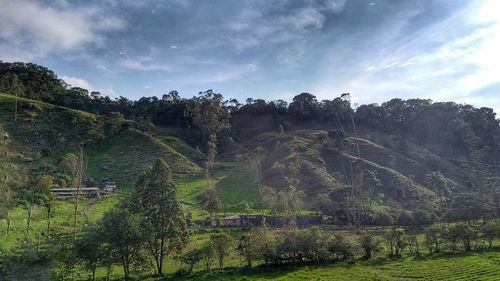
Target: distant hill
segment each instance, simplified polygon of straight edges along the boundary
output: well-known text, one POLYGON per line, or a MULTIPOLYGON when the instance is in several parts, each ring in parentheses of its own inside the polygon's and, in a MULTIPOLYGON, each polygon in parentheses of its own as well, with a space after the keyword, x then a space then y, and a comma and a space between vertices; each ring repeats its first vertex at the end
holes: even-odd
POLYGON ((362 208, 365 216, 384 213, 396 218, 404 211, 424 211, 429 214, 440 216, 463 212, 466 217, 491 217, 500 215, 500 123, 492 109, 451 102, 434 102, 422 99, 395 99, 379 104, 370 104, 352 108, 349 93, 329 100, 318 101, 311 93, 302 93, 294 97, 290 104, 282 100, 268 101, 250 98, 243 104, 233 99, 224 101, 222 95, 208 90, 192 98, 181 98, 178 92, 172 91, 161 97, 144 97, 134 101, 125 98, 113 99, 79 88, 69 88, 48 69, 32 64, 0 63, 0 90, 19 95, 17 121, 14 121, 14 95, 0 94, 0 134, 4 135, 0 147, 0 176, 21 185, 31 176, 46 173, 61 173, 57 162, 63 154, 74 151, 75 144, 84 143, 87 156, 87 175, 98 181, 102 178, 113 176, 126 191, 131 188, 141 171, 157 157, 164 158, 180 180, 186 175, 197 174, 199 181, 206 156, 207 142, 212 133, 216 133, 218 169, 215 174, 220 179, 218 187, 225 202, 233 204, 243 201, 242 194, 254 194, 252 202, 259 202, 254 178, 242 183, 247 174, 257 174, 253 165, 240 166, 241 156, 261 149, 263 185, 279 190, 287 187, 287 166, 295 159, 300 164, 299 187, 305 194, 306 209, 318 210, 346 221, 352 210, 362 208), (228 173, 236 173, 236 177, 228 177, 228 173))
POLYGON ((130 190, 140 173, 157 158, 163 158, 176 174, 191 174, 200 171, 199 166, 188 158, 195 157, 192 149, 176 138, 171 136, 162 136, 163 141, 159 138, 131 127, 111 136, 106 136, 103 129, 105 122, 101 116, 85 112, 53 105, 38 101, 22 98, 17 98, 18 108, 16 121, 14 121, 15 109, 15 96, 0 93, 0 128, 4 139, 1 144, 0 153, 0 177, 15 183, 14 186, 21 186, 28 183, 30 179, 29 175, 33 176, 45 174, 62 174, 59 164, 60 158, 66 153, 75 153, 75 146, 85 140, 86 168, 86 176, 98 181, 106 177, 111 177, 116 179, 123 190, 130 190), (188 152, 188 157, 181 154, 188 152), (182 150, 180 154, 176 149, 182 150))

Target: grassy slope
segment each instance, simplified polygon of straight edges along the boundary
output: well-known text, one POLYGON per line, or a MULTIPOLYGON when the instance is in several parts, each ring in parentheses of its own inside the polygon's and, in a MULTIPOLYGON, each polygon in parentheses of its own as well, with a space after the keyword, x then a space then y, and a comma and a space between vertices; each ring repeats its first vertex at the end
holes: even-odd
POLYGON ((222 200, 225 204, 235 204, 246 201, 254 204, 254 208, 260 206, 260 198, 257 190, 255 170, 250 163, 244 162, 230 162, 218 166, 216 173, 216 180, 217 178, 216 188, 222 200))
MULTIPOLYGON (((27 222, 27 207, 23 206, 18 206, 8 212, 12 221, 11 232, 6 236, 7 227, 6 220, 0 220, 0 247, 6 249, 19 244, 25 238, 25 234, 27 222)), ((86 201, 82 201, 77 223, 82 226, 88 221, 93 222, 102 217, 105 211, 111 209, 119 200, 115 197, 111 197, 94 202, 93 200, 86 201)), ((52 233, 69 233, 72 231, 73 211, 73 203, 70 201, 59 201, 54 204, 52 219, 52 233)), ((32 224, 30 231, 30 239, 36 241, 38 234, 42 235, 46 235, 47 223, 47 212, 45 207, 36 205, 33 209, 32 224)))
POLYGON ((306 194, 306 200, 309 206, 314 205, 316 195, 323 193, 349 183, 349 159, 357 159, 357 150, 355 144, 359 144, 361 161, 357 161, 365 168, 374 172, 383 185, 375 193, 382 193, 389 199, 386 203, 397 209, 403 208, 410 209, 420 206, 424 202, 432 204, 436 197, 435 193, 425 185, 425 175, 433 170, 429 168, 427 164, 428 158, 416 157, 410 157, 363 138, 350 138, 340 153, 332 141, 321 143, 321 136, 326 135, 326 131, 314 130, 297 130, 281 134, 274 132, 266 132, 247 139, 242 143, 249 151, 261 145, 266 151, 264 162, 264 184, 275 187, 286 185, 284 178, 284 170, 293 152, 297 152, 299 156, 301 165, 300 185, 306 194))
POLYGON ((222 273, 200 274, 184 279, 196 281, 207 280, 327 280, 413 280, 417 279, 426 280, 497 280, 500 275, 500 251, 460 254, 443 254, 421 258, 407 257, 402 259, 388 260, 382 259, 362 262, 352 265, 346 264, 317 266, 288 267, 273 269, 260 268, 247 271, 233 271, 222 273))
POLYGON ((109 139, 95 149, 87 151, 88 159, 87 173, 97 181, 103 178, 111 177, 116 180, 120 191, 128 191, 132 189, 139 175, 158 158, 164 159, 176 176, 183 176, 193 174, 199 172, 200 168, 186 157, 161 141, 153 136, 133 129, 129 129, 109 139))

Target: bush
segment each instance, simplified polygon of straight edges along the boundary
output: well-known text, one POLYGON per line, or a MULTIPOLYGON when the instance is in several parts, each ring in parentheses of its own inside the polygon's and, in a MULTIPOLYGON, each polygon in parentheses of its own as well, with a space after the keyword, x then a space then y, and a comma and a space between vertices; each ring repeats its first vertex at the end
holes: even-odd
POLYGON ((329 243, 328 248, 329 251, 332 255, 334 259, 340 260, 344 260, 351 259, 353 256, 352 248, 345 236, 339 233, 338 234, 334 234, 329 243))
POLYGON ((467 224, 460 223, 452 226, 448 228, 448 236, 446 237, 456 237, 457 239, 462 241, 463 245, 464 251, 471 251, 472 249, 472 244, 478 237, 478 233, 477 228, 467 224))
POLYGON ((442 240, 442 236, 443 236, 442 230, 435 226, 431 226, 424 229, 424 232, 426 240, 426 244, 430 253, 434 252, 439 253, 442 240))
POLYGON ((413 225, 414 223, 414 218, 411 212, 405 211, 404 211, 400 213, 397 220, 397 224, 402 226, 409 225, 413 225))
POLYGON ((380 240, 379 240, 371 233, 365 231, 361 231, 359 232, 358 233, 358 240, 359 238, 360 245, 364 252, 364 258, 368 259, 372 257, 372 254, 380 251, 380 240))
POLYGON ((431 223, 431 217, 430 213, 424 210, 415 210, 417 211, 413 212, 413 219, 415 224, 420 225, 427 225, 431 223))
POLYGON ((394 224, 394 220, 392 216, 389 213, 383 212, 376 214, 373 221, 373 224, 379 226, 391 226, 394 224))
POLYGON ((406 239, 404 234, 404 230, 402 229, 393 228, 393 229, 385 233, 384 238, 390 251, 388 256, 400 256, 403 250, 406 245, 406 239))
POLYGON ((481 234, 482 237, 488 241, 488 244, 489 248, 492 248, 493 244, 493 240, 500 237, 500 224, 485 224, 480 228, 481 234))

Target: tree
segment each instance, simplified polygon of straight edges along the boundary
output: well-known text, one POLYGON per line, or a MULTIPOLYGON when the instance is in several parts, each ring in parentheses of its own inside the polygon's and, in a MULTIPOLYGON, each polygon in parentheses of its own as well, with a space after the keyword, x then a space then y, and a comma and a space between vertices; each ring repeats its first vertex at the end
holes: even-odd
POLYGON ((205 265, 205 269, 208 273, 210 271, 213 258, 215 255, 215 251, 213 243, 210 240, 209 242, 204 244, 200 250, 201 250, 202 259, 203 259, 205 265))
POLYGON ((278 241, 275 234, 266 227, 260 227, 250 230, 249 234, 251 242, 248 244, 251 246, 250 251, 256 259, 263 260, 266 267, 272 263, 276 261, 278 253, 278 241))
POLYGON ((335 259, 344 260, 352 258, 353 256, 352 248, 346 237, 340 233, 335 233, 337 234, 334 234, 329 243, 328 249, 333 255, 335 259))
POLYGON ((47 210, 47 235, 49 235, 51 230, 51 223, 52 211, 55 198, 54 197, 51 191, 51 189, 54 185, 52 177, 48 175, 44 175, 39 178, 37 184, 39 189, 40 197, 41 201, 46 208, 47 210))
POLYGON ((188 235, 187 225, 185 219, 182 207, 177 197, 177 190, 172 178, 170 170, 166 164, 162 159, 158 159, 150 170, 146 171, 136 185, 136 199, 139 214, 142 218, 142 223, 147 235, 148 248, 156 264, 158 275, 163 275, 163 263, 165 255, 174 250, 179 250, 187 243, 188 235))
POLYGON ((79 202, 81 190, 81 186, 84 173, 84 168, 83 149, 81 145, 77 145, 77 150, 79 154, 77 157, 75 154, 71 153, 64 155, 61 161, 62 166, 69 172, 71 173, 75 188, 74 212, 73 225, 73 238, 76 239, 77 229, 77 217, 79 206, 79 202))
POLYGON ((2 180, 1 182, 0 180, 0 217, 1 219, 5 218, 7 221, 7 230, 6 234, 8 235, 10 232, 11 224, 11 220, 9 214, 9 210, 14 202, 11 193, 10 189, 7 184, 6 181, 2 180))
POLYGON ((28 239, 32 221, 33 207, 38 203, 38 199, 39 199, 36 192, 36 189, 30 186, 28 186, 20 192, 18 196, 21 202, 26 206, 28 211, 27 214, 27 221, 25 235, 26 239, 28 239))
POLYGON ((237 249, 240 255, 245 259, 247 263, 247 267, 250 268, 252 267, 253 252, 252 251, 252 245, 251 243, 253 242, 251 238, 253 238, 248 234, 243 234, 240 238, 239 240, 237 249))
POLYGON ((222 269, 224 265, 224 259, 230 252, 232 248, 233 238, 224 232, 220 232, 222 233, 212 234, 210 238, 213 244, 219 265, 219 268, 222 269))
POLYGON ((448 231, 453 235, 463 242, 464 250, 465 251, 471 251, 472 247, 472 243, 478 236, 478 232, 476 228, 472 226, 467 224, 459 223, 460 224, 456 224, 449 227, 448 231))
POLYGON ((201 197, 201 207, 205 210, 210 213, 212 217, 216 215, 214 214, 219 210, 221 206, 221 202, 218 194, 215 188, 214 187, 210 187, 205 189, 201 197))
POLYGON ((122 113, 116 112, 111 112, 105 117, 104 128, 106 135, 111 136, 116 134, 121 130, 124 120, 125 122, 124 116, 122 113))
POLYGON ((380 247, 380 241, 372 234, 366 231, 361 231, 359 232, 358 233, 358 240, 359 238, 360 245, 364 252, 364 256, 362 256, 366 259, 370 259, 371 258, 373 253, 379 251, 380 247))
POLYGON ((414 212, 413 213, 413 219, 416 225, 427 225, 431 223, 431 215, 427 211, 419 209, 414 212))
POLYGON ((210 188, 214 188, 215 184, 213 180, 213 172, 215 165, 215 160, 217 153, 217 139, 215 134, 211 134, 207 143, 207 160, 206 164, 205 175, 207 183, 207 187, 210 188))
POLYGON ((496 224, 490 223, 492 224, 486 224, 481 227, 480 230, 483 238, 487 239, 489 248, 492 248, 493 244, 493 242, 496 238, 500 237, 500 224, 496 224))
POLYGON ((122 266, 125 277, 125 281, 129 279, 131 272, 131 268, 133 265, 141 260, 145 235, 141 217, 139 215, 131 213, 127 208, 119 207, 105 213, 103 219, 99 222, 99 226, 102 231, 100 235, 104 243, 108 244, 111 250, 109 254, 114 255, 116 259, 122 266))
POLYGON ((384 238, 390 251, 389 256, 400 256, 401 253, 405 245, 404 236, 404 230, 402 229, 394 228, 384 234, 384 238))
POLYGON ((102 258, 107 254, 105 251, 105 246, 102 240, 101 233, 103 232, 94 227, 90 227, 86 231, 82 238, 76 241, 75 248, 76 254, 79 259, 83 261, 84 267, 91 272, 91 280, 94 281, 95 279, 95 273, 97 268, 100 263, 102 258))
POLYGON ((412 225, 415 223, 414 218, 412 213, 408 211, 402 211, 399 215, 397 221, 398 225, 405 226, 412 225))
POLYGON ((440 229, 436 226, 429 226, 424 229, 425 239, 426 237, 426 243, 429 250, 429 254, 433 252, 437 252, 436 253, 440 252, 440 247, 442 239, 442 230, 440 229))
POLYGON ((211 89, 204 92, 200 92, 198 96, 193 98, 188 108, 194 124, 200 129, 202 138, 202 143, 206 142, 212 134, 220 136, 219 131, 220 132, 225 128, 229 128, 229 113, 223 106, 223 97, 221 94, 213 92, 211 89))
POLYGON ((256 177, 257 185, 257 189, 260 190, 264 185, 262 167, 262 162, 264 158, 264 156, 265 150, 260 146, 249 152, 249 153, 237 155, 237 159, 242 160, 246 160, 250 162, 254 165, 256 177))
POLYGON ((288 109, 291 115, 295 117, 296 121, 301 120, 306 120, 311 119, 315 117, 318 111, 318 103, 315 96, 309 93, 301 93, 293 98, 293 102, 289 105, 288 109))

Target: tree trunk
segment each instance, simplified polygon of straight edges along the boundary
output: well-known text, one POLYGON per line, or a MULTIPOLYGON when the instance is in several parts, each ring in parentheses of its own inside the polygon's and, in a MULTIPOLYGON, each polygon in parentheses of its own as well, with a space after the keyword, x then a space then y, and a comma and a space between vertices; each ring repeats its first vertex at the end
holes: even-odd
POLYGON ((11 227, 11 219, 8 212, 7 213, 7 235, 9 235, 11 227))
POLYGON ((30 204, 28 208, 28 217, 26 231, 26 238, 28 238, 29 234, 30 227, 31 227, 32 211, 32 205, 30 204))
POLYGON ((47 206, 47 236, 49 236, 51 228, 51 218, 52 210, 52 206, 53 205, 49 204, 47 206))
POLYGON ((123 267, 124 275, 125 280, 128 280, 129 276, 129 266, 127 262, 126 260, 125 262, 125 258, 122 258, 122 263, 123 267))
POLYGON ((14 121, 17 121, 17 117, 18 101, 18 97, 17 90, 15 90, 15 110, 14 117, 14 121))
POLYGON ((159 262, 158 271, 158 273, 161 277, 163 274, 163 266, 164 250, 164 246, 165 240, 166 239, 162 238, 160 244, 159 262))
POLYGON ((37 238, 37 244, 36 249, 37 253, 39 253, 40 243, 40 233, 38 233, 37 238))
POLYGON ((73 239, 76 240, 77 228, 77 216, 79 205, 79 199, 80 195, 81 185, 83 174, 84 165, 83 161, 83 149, 81 145, 78 145, 79 151, 79 156, 78 163, 76 167, 74 172, 76 184, 76 193, 74 210, 73 231, 73 239))
POLYGON ((79 203, 80 184, 81 183, 78 183, 76 191, 76 194, 74 206, 74 210, 73 227, 73 239, 76 240, 77 226, 77 218, 79 203))

